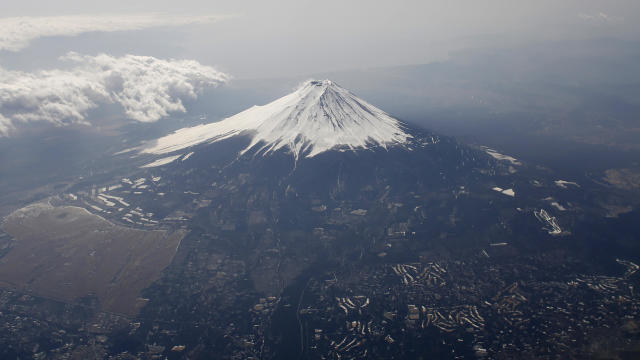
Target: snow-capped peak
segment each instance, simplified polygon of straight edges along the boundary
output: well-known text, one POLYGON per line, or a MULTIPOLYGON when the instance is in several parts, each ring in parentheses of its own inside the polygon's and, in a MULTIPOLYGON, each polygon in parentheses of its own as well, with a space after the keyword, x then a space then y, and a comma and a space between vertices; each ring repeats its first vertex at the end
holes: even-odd
POLYGON ((411 136, 404 131, 400 122, 379 109, 359 98, 330 80, 311 80, 304 83, 294 92, 263 106, 254 106, 242 112, 221 121, 178 130, 173 133, 158 139, 150 146, 141 151, 146 153, 165 154, 184 149, 198 144, 214 142, 237 135, 249 135, 252 140, 244 152, 254 148, 260 153, 267 154, 287 147, 295 157, 312 157, 327 150, 339 148, 354 149, 405 143, 411 136))

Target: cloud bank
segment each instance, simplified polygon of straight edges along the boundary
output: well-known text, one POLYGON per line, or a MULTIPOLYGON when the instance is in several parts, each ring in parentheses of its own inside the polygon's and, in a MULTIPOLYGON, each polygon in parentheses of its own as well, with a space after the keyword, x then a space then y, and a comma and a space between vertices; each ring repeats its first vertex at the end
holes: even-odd
POLYGON ((106 32, 136 30, 154 27, 209 23, 222 19, 224 16, 171 16, 156 14, 148 14, 144 15, 120 15, 98 16, 85 15, 38 17, 13 17, 0 19, 0 50, 16 52, 26 48, 33 39, 54 36, 74 36, 89 32, 106 32))
POLYGON ((19 125, 31 122, 47 122, 57 125, 62 125, 78 123, 89 124, 87 113, 101 104, 119 104, 128 118, 136 121, 149 122, 157 121, 173 112, 186 112, 182 99, 197 98, 199 92, 206 87, 214 87, 229 81, 229 76, 212 68, 191 60, 163 60, 147 56, 138 56, 130 55, 118 57, 103 54, 96 56, 82 55, 70 52, 61 59, 70 62, 75 66, 68 70, 43 70, 31 73, 0 68, 0 135, 7 135, 19 125))

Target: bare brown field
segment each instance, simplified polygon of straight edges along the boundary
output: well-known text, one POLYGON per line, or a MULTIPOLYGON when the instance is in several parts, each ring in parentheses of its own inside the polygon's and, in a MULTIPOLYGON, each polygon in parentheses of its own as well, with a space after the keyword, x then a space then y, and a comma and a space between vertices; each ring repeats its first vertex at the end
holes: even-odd
POLYGON ((640 169, 610 169, 605 171, 605 181, 621 189, 628 190, 632 191, 640 189, 640 169))
POLYGON ((3 229, 17 239, 12 250, 0 260, 0 286, 10 286, 25 291, 70 302, 92 294, 98 299, 103 310, 131 315, 136 314, 145 301, 139 298, 141 290, 150 285, 171 261, 181 240, 186 235, 183 231, 170 233, 163 230, 148 231, 129 228, 115 224, 80 207, 66 206, 55 207, 45 203, 37 203, 18 210, 8 216, 2 225, 3 229))

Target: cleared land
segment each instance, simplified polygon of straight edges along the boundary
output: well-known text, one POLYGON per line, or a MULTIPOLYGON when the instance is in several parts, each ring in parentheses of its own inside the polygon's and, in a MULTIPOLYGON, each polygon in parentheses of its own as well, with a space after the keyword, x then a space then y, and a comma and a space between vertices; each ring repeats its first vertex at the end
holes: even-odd
POLYGON ((150 285, 171 261, 185 232, 149 231, 129 228, 115 224, 80 207, 66 206, 54 207, 47 203, 37 203, 18 210, 7 217, 2 225, 3 229, 17 239, 11 251, 0 260, 0 286, 11 287, 66 301, 73 301, 92 295, 98 299, 103 310, 134 315, 146 301, 139 298, 141 290, 150 285))
POLYGON ((605 180, 609 183, 619 188, 626 190, 636 190, 640 189, 640 169, 610 169, 605 172, 605 180))

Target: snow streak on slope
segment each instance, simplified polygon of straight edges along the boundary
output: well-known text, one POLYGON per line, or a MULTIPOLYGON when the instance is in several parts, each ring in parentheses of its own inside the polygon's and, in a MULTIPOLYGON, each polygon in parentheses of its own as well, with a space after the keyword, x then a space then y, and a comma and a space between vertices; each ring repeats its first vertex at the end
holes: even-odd
POLYGON ((152 145, 141 151, 146 153, 161 154, 169 153, 202 143, 211 143, 237 135, 248 135, 252 137, 251 143, 243 152, 255 148, 264 155, 287 147, 296 158, 311 157, 328 150, 337 148, 356 149, 405 143, 411 136, 404 131, 399 121, 329 80, 317 81, 312 80, 306 82, 294 92, 263 106, 255 106, 233 116, 218 122, 182 129, 159 139, 152 145))
POLYGON ((178 158, 182 156, 182 154, 178 154, 180 155, 176 155, 162 158, 157 160, 153 162, 142 166, 144 168, 156 167, 160 166, 165 165, 174 161, 178 158))

